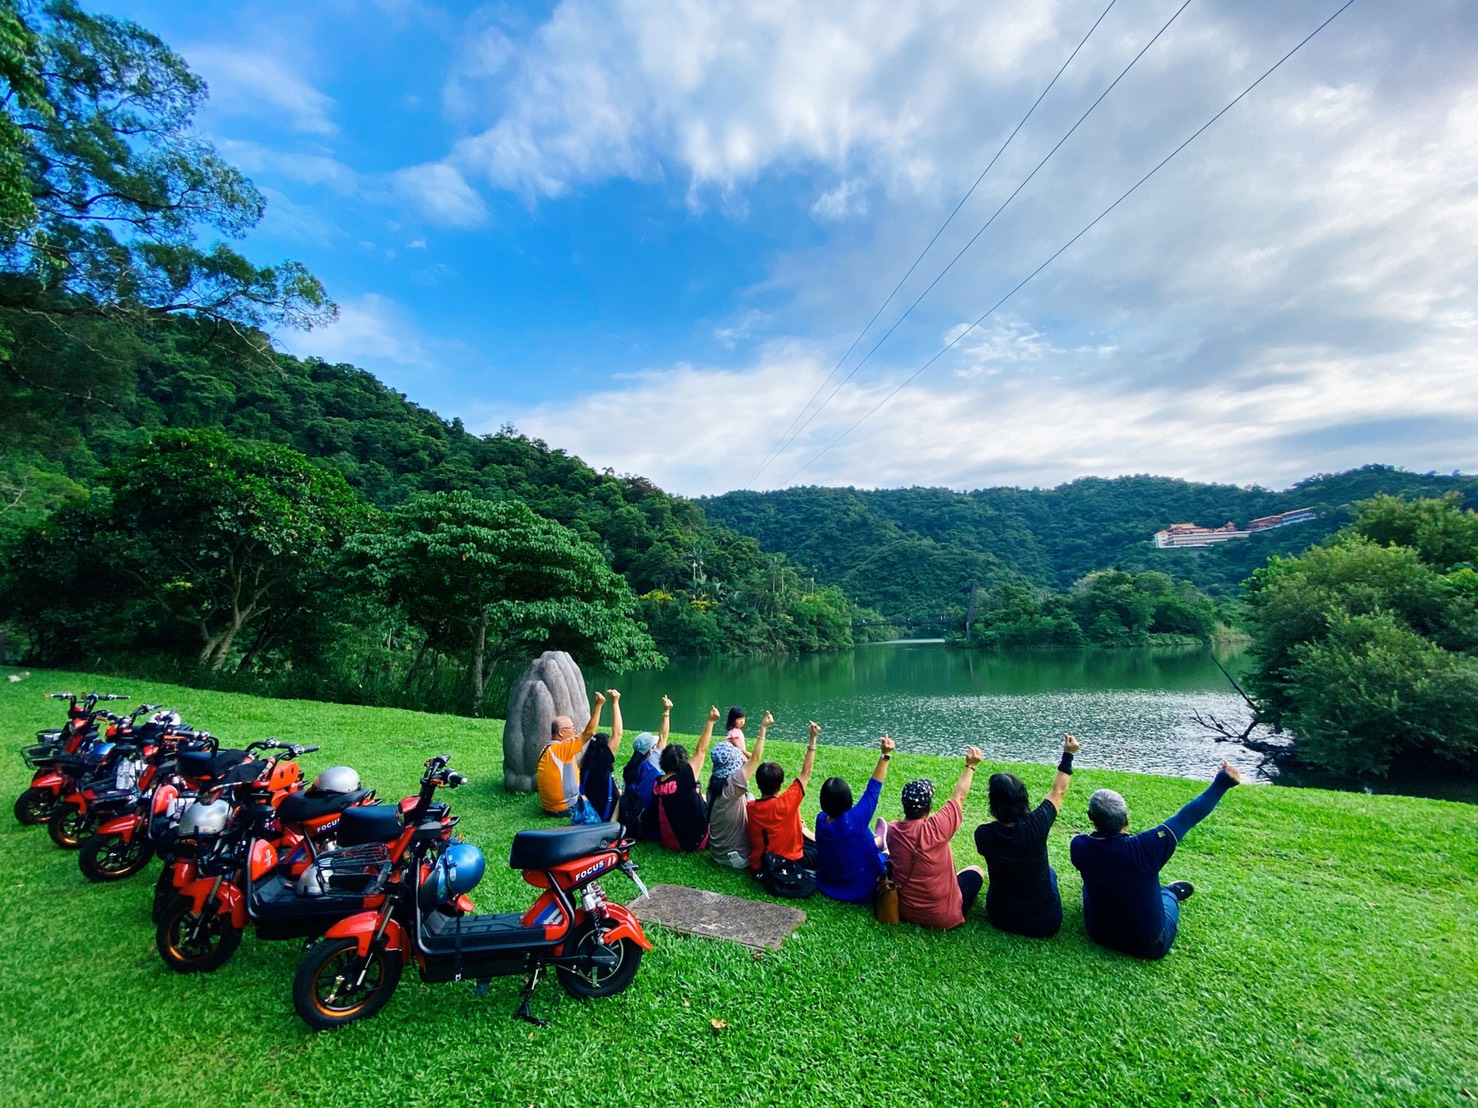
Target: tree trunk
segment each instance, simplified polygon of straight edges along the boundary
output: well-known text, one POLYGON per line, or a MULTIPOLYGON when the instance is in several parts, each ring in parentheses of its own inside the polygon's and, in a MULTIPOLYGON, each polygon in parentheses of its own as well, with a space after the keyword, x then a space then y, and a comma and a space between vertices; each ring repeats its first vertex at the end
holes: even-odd
POLYGON ((484 611, 479 617, 472 661, 472 674, 474 690, 474 698, 472 709, 474 716, 480 711, 485 687, 485 678, 484 663, 489 615, 484 611))
POLYGON ((402 685, 402 691, 408 690, 414 677, 420 666, 431 644, 428 636, 423 641, 402 685))

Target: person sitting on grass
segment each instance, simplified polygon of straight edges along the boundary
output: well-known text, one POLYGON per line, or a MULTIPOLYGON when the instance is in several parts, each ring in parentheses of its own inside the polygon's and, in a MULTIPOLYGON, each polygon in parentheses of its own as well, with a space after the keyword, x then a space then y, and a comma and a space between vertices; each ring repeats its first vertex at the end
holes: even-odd
POLYGON ((1096 830, 1092 835, 1077 835, 1071 842, 1071 860, 1083 877, 1084 920, 1090 938, 1104 946, 1142 959, 1160 959, 1169 952, 1178 931, 1181 904, 1195 892, 1190 882, 1179 880, 1161 888, 1158 875, 1188 831, 1207 816, 1227 791, 1240 783, 1240 774, 1234 766, 1225 761, 1209 787, 1168 820, 1148 830, 1131 836, 1128 832, 1128 809, 1123 797, 1113 790, 1099 789, 1089 798, 1088 815, 1096 830))
POLYGON ((783 794, 784 770, 774 761, 759 763, 753 776, 762 796, 749 805, 747 816, 749 847, 748 863, 751 872, 759 876, 765 853, 770 852, 802 864, 807 870, 815 870, 817 863, 816 844, 808 829, 803 826, 799 811, 813 768, 820 726, 813 721, 809 723, 809 739, 800 770, 783 794))
POLYGON ((745 760, 738 747, 726 742, 715 744, 711 754, 716 776, 722 774, 725 783, 710 807, 710 831, 709 848, 712 859, 719 865, 741 870, 748 868, 749 841, 748 834, 749 782, 753 779, 762 757, 765 744, 766 728, 762 726, 753 750, 745 760))
POLYGON ((719 710, 714 706, 700 735, 694 754, 690 757, 682 744, 669 743, 662 754, 660 764, 664 774, 653 786, 653 807, 658 837, 665 848, 682 852, 693 852, 701 849, 707 844, 709 832, 708 810, 697 780, 710 744, 714 726, 720 715, 719 710))
POLYGON ((606 692, 612 708, 612 729, 610 733, 596 732, 586 746, 580 761, 580 792, 594 809, 601 823, 615 818, 621 793, 614 780, 615 759, 623 733, 619 691, 612 689, 606 692))
POLYGON ((1082 747, 1072 735, 1065 735, 1060 762, 1050 791, 1035 810, 1030 810, 1026 787, 1013 773, 994 773, 989 780, 988 796, 993 822, 980 824, 975 831, 975 845, 987 864, 988 882, 985 905, 989 921, 1000 930, 1035 938, 1051 937, 1060 929, 1063 915, 1056 873, 1048 863, 1047 838, 1070 786, 1073 757, 1082 747))
POLYGON ((850 787, 843 777, 830 777, 823 783, 820 793, 821 814, 817 816, 815 832, 818 858, 817 887, 824 895, 842 901, 857 903, 871 902, 876 892, 878 879, 885 870, 885 857, 871 826, 896 743, 885 734, 880 741, 880 757, 859 801, 854 805, 850 787))
POLYGON ((605 700, 603 693, 594 693, 595 706, 583 731, 576 735, 572 718, 563 715, 554 717, 551 723, 551 742, 541 751, 536 767, 535 779, 541 806, 545 814, 567 818, 580 792, 579 779, 581 756, 585 746, 599 728, 599 720, 605 700))
POLYGON ((965 768, 949 799, 939 811, 930 816, 935 790, 932 780, 918 779, 904 786, 901 796, 904 820, 886 825, 884 833, 897 886, 900 920, 947 930, 961 925, 983 886, 984 874, 980 866, 970 866, 956 874, 950 840, 963 823, 963 803, 970 791, 975 767, 983 760, 979 748, 967 746, 965 768))
POLYGON ((633 753, 622 771, 623 786, 619 808, 620 818, 630 836, 638 837, 643 826, 642 813, 650 807, 653 786, 661 776, 660 757, 667 744, 672 703, 664 694, 662 698, 661 723, 657 735, 643 731, 632 740, 633 753))
MULTIPOLYGON (((738 706, 733 706, 729 709, 726 722, 724 742, 735 748, 742 762, 748 758, 744 728, 746 720, 744 710, 738 706)), ((720 757, 726 757, 725 764, 732 765, 732 760, 721 754, 724 743, 714 745, 712 757, 714 767, 708 783, 708 799, 710 810, 723 790, 726 772, 720 765, 720 757)), ((768 728, 774 722, 771 714, 767 709, 761 723, 760 736, 761 741, 768 728)))

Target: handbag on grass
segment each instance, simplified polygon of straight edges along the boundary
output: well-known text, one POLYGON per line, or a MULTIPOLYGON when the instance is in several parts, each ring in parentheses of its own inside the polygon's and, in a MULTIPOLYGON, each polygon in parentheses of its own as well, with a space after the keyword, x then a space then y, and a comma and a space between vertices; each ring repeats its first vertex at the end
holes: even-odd
POLYGON ((571 808, 571 825, 589 825, 598 824, 602 821, 594 806, 582 793, 571 808))
POLYGON ((898 896, 898 885, 893 876, 891 860, 884 863, 884 871, 879 875, 873 904, 875 917, 879 923, 894 925, 900 923, 898 896))

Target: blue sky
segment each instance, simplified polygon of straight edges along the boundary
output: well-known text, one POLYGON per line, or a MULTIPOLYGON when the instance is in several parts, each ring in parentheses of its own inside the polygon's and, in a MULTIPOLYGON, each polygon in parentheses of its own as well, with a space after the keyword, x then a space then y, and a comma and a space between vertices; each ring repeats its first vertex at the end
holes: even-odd
POLYGON ((700 0, 475 5, 395 0, 218 3, 108 0, 90 7, 140 22, 180 52, 212 89, 198 125, 268 196, 268 215, 245 243, 254 260, 301 259, 342 306, 338 323, 314 332, 276 336, 285 350, 363 366, 416 401, 479 432, 510 423, 588 460, 689 495, 794 484, 1050 485, 1088 474, 1144 473, 1279 486, 1309 475, 1378 461, 1420 470, 1475 470, 1478 439, 1478 10, 1461 0, 1359 1, 1165 168, 975 329, 968 326, 1337 8, 1343 0, 1194 0, 868 360, 866 353, 1180 6, 1183 0, 1119 0, 848 360, 843 354, 1108 4, 1108 0, 707 2, 700 0), (857 370, 776 459, 760 465, 819 389, 822 397, 857 370))

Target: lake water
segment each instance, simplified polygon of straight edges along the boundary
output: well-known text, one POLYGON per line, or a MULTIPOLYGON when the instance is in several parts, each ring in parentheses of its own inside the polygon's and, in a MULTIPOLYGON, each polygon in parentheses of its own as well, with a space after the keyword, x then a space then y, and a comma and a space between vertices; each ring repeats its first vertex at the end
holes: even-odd
MULTIPOLYGON (((673 730, 697 733, 711 704, 743 706, 748 713, 747 734, 753 735, 766 708, 776 716, 771 738, 803 741, 808 719, 823 725, 823 742, 872 747, 885 731, 906 750, 956 756, 973 742, 990 761, 1055 762, 1064 731, 1072 733, 1085 745, 1077 764, 1205 779, 1225 757, 1250 770, 1261 758, 1237 745, 1218 742, 1192 719, 1197 712, 1227 720, 1246 720, 1246 707, 1203 647, 1001 653, 950 649, 937 639, 872 644, 839 654, 760 659, 740 658, 674 660, 667 668, 616 677, 628 734, 655 726, 663 693, 674 701, 673 730)), ((1237 657, 1221 655, 1222 664, 1237 673, 1237 657)))

